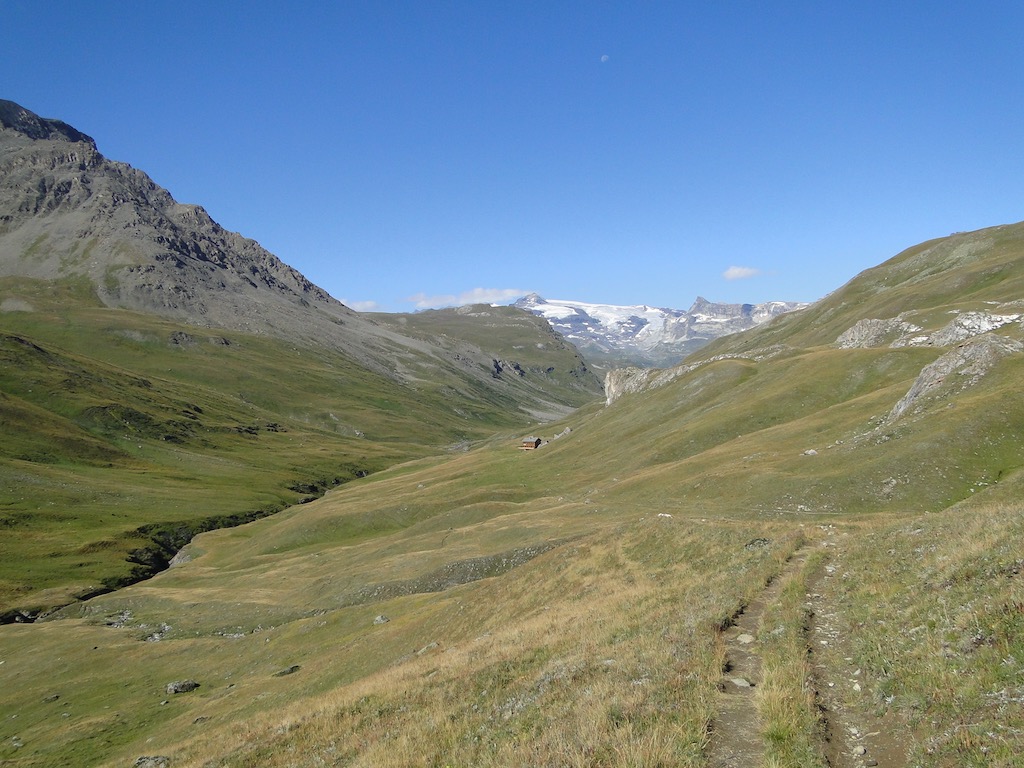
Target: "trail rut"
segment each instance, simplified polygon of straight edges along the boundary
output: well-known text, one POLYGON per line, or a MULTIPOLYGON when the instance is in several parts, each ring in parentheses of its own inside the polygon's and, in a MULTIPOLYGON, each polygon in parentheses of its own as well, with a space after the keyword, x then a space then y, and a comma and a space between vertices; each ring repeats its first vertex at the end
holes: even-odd
POLYGON ((812 669, 811 683, 815 690, 821 711, 825 737, 824 752, 830 768, 901 768, 907 764, 907 747, 904 736, 904 730, 892 715, 876 716, 865 703, 856 707, 856 700, 868 694, 864 691, 861 670, 853 665, 848 645, 848 632, 844 628, 836 593, 836 579, 841 577, 840 567, 842 551, 837 545, 834 531, 829 529, 823 544, 830 553, 821 567, 808 579, 806 596, 810 622, 807 628, 809 653, 812 669), (847 704, 852 698, 854 706, 847 704))
POLYGON ((807 581, 805 609, 808 619, 803 631, 811 673, 808 683, 813 690, 818 709, 820 727, 817 735, 822 761, 831 768, 901 768, 907 764, 906 747, 901 729, 889 718, 875 716, 867 705, 849 707, 850 696, 861 695, 860 671, 852 666, 834 582, 840 552, 833 531, 828 530, 820 546, 828 548, 824 561, 811 572, 801 574, 815 545, 809 544, 794 552, 781 573, 769 582, 757 598, 734 616, 733 623, 721 633, 726 652, 709 749, 709 765, 713 768, 754 768, 765 763, 765 750, 755 693, 762 680, 762 665, 758 637, 765 609, 777 601, 788 579, 799 574, 807 581))
POLYGON ((764 609, 779 597, 786 575, 801 567, 807 555, 807 547, 795 552, 787 563, 784 571, 770 582, 755 600, 746 606, 734 617, 732 624, 721 633, 726 647, 726 656, 718 701, 717 716, 713 725, 710 743, 710 765, 714 768, 748 768, 762 764, 764 756, 763 743, 754 692, 761 681, 761 660, 756 641, 764 609))

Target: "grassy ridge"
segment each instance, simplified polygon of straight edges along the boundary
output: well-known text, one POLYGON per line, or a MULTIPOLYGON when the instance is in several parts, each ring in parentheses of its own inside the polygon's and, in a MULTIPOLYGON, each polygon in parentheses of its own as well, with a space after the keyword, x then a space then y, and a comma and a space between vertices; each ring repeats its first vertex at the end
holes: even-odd
POLYGON ((1024 253, 1024 222, 971 232, 958 233, 911 247, 876 267, 866 270, 845 285, 804 310, 780 316, 770 323, 744 333, 718 339, 694 353, 693 358, 707 359, 720 354, 762 349, 778 344, 799 349, 833 344, 838 336, 863 318, 883 319, 903 317, 930 330, 951 320, 950 311, 992 310, 1000 304, 1014 304, 1019 312, 1024 295, 1024 273, 1021 269, 1021 258, 1024 253))
MULTIPOLYGON (((568 414, 572 408, 591 403, 600 389, 600 382, 574 347, 555 332, 545 320, 517 308, 477 304, 451 309, 431 310, 409 314, 372 314, 376 322, 411 337, 427 341, 444 349, 450 358, 464 365, 474 360, 486 367, 491 380, 482 388, 504 393, 504 408, 516 408, 515 397, 522 398, 525 393, 533 393, 536 401, 526 409, 539 421, 550 421, 568 414)), ((428 379, 432 372, 424 371, 428 379)))

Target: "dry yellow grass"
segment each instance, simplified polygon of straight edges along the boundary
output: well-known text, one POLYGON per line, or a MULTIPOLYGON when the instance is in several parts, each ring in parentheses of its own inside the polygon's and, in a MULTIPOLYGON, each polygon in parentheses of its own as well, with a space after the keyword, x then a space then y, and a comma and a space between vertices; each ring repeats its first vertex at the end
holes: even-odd
POLYGON ((800 539, 793 527, 777 527, 778 538, 769 549, 748 550, 743 545, 764 527, 704 524, 684 519, 655 517, 618 527, 552 551, 505 575, 455 588, 445 595, 448 619, 439 621, 437 600, 402 598, 381 609, 388 613, 415 613, 385 624, 383 630, 420 635, 408 653, 370 674, 217 730, 215 738, 187 738, 161 748, 183 766, 505 766, 509 765, 666 766, 702 765, 723 659, 718 630, 776 572, 800 539))

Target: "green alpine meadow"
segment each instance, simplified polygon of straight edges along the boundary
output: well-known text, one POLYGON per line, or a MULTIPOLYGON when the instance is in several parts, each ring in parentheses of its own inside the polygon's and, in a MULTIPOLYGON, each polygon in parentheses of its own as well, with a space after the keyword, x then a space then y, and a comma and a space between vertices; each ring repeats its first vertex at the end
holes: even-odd
POLYGON ((352 312, 251 240, 221 228, 200 207, 181 205, 140 171, 103 157, 88 135, 8 101, 0 103, 0 766, 141 766, 145 767, 344 766, 462 768, 521 766, 713 767, 1016 766, 1024 747, 1024 223, 958 233, 911 247, 804 308, 706 344, 673 368, 615 368, 599 379, 581 353, 542 318, 517 308, 483 305, 398 315, 352 312))

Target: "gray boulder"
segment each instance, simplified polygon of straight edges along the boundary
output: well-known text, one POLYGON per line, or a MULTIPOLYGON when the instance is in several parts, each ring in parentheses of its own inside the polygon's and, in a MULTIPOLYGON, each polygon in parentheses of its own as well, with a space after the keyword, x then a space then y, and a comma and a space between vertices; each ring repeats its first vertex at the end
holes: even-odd
POLYGON ((193 680, 183 680, 169 683, 166 686, 166 692, 169 694, 176 694, 190 692, 200 687, 199 683, 193 680))

